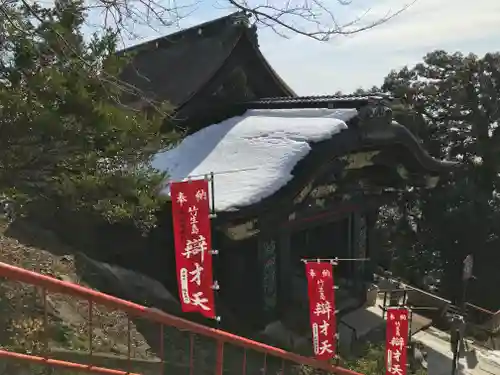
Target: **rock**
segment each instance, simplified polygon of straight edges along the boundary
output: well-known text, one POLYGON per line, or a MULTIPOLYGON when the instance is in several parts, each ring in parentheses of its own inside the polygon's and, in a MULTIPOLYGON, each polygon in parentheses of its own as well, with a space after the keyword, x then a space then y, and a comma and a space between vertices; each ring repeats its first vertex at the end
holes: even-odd
POLYGON ((259 334, 266 342, 285 348, 289 349, 293 347, 293 341, 292 337, 293 333, 286 328, 281 321, 276 321, 267 325, 263 331, 259 334))
POLYGON ((86 283, 104 293, 113 295, 123 299, 147 306, 153 306, 173 314, 179 314, 181 311, 180 304, 177 300, 160 282, 142 274, 114 265, 94 260, 82 254, 78 254, 76 258, 78 267, 82 269, 82 275, 86 283))
POLYGON ((259 333, 259 337, 267 343, 298 353, 304 353, 310 351, 311 346, 309 338, 300 335, 290 330, 280 321, 276 321, 267 325, 263 331, 259 333))
POLYGON ((68 275, 60 275, 56 277, 58 278, 58 279, 65 282, 72 283, 76 283, 76 282, 73 278, 68 275))
POLYGON ((62 256, 61 256, 60 260, 63 262, 73 262, 73 256, 71 255, 64 255, 62 256))

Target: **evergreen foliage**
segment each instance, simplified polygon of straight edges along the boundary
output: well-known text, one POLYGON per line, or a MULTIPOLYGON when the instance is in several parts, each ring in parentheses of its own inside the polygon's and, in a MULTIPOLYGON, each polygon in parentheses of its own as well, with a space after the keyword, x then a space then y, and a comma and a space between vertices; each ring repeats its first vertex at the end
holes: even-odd
POLYGON ((459 161, 462 166, 451 175, 443 178, 437 188, 430 190, 412 190, 403 195, 397 204, 382 208, 379 223, 379 243, 384 247, 385 257, 381 261, 398 275, 418 285, 427 274, 433 274, 442 280, 440 293, 457 301, 461 294, 461 273, 463 260, 469 253, 475 256, 475 278, 470 285, 469 300, 494 310, 500 308, 500 300, 495 289, 490 286, 500 284, 500 259, 500 197, 498 193, 500 160, 500 54, 491 52, 483 57, 458 53, 450 54, 443 51, 435 51, 425 56, 422 63, 391 72, 385 80, 382 90, 402 99, 403 105, 396 108, 395 115, 418 136, 427 150, 436 158, 459 161))
POLYGON ((48 8, 21 2, 11 2, 9 6, 3 6, 0 15, 0 197, 22 203, 40 210, 52 208, 81 212, 90 217, 103 218, 110 223, 128 221, 145 231, 155 223, 154 213, 161 203, 156 191, 165 177, 148 166, 153 153, 173 139, 173 134, 161 135, 160 130, 167 106, 155 102, 156 113, 145 114, 120 104, 120 96, 135 90, 116 78, 127 60, 126 56, 116 55, 117 35, 110 29, 86 39, 81 28, 87 17, 82 0, 56 0, 53 7, 48 8))

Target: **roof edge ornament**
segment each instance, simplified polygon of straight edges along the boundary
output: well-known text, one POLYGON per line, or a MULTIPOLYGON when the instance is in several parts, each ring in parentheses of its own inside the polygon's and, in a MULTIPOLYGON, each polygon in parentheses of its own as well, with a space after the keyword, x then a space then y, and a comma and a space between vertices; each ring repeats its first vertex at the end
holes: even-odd
POLYGON ((238 12, 230 15, 230 17, 234 25, 240 25, 244 26, 248 28, 250 27, 250 20, 251 14, 246 12, 241 11, 243 12, 238 12))
POLYGON ((389 105, 383 101, 379 101, 375 102, 370 102, 364 106, 358 109, 358 115, 360 119, 360 124, 361 126, 369 120, 378 119, 384 124, 391 123, 393 119, 393 112, 389 105))

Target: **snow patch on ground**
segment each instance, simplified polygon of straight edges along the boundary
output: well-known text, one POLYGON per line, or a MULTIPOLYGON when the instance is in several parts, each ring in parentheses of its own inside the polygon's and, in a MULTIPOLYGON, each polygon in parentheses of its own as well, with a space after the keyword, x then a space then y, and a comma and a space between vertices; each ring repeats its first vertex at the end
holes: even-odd
MULTIPOLYGON (((428 375, 446 375, 450 374, 453 354, 451 350, 449 335, 435 328, 432 327, 426 330, 417 333, 412 337, 416 341, 420 341, 428 349, 428 375)), ((463 355, 459 360, 459 367, 457 371, 459 375, 495 375, 500 374, 500 352, 496 351, 492 351, 477 347, 472 342, 468 342, 466 349, 463 355)))
MULTIPOLYGON (((345 122, 357 115, 356 109, 280 109, 278 110, 249 110, 244 115, 228 119, 220 123, 205 128, 187 137, 175 148, 158 153, 153 159, 152 166, 157 169, 168 173, 170 181, 180 181, 190 177, 196 178, 214 172, 215 210, 220 211, 233 210, 256 203, 276 192, 293 178, 292 172, 297 163, 310 152, 312 143, 328 139, 348 127, 345 122)), ((161 193, 170 194, 167 186, 161 193)))

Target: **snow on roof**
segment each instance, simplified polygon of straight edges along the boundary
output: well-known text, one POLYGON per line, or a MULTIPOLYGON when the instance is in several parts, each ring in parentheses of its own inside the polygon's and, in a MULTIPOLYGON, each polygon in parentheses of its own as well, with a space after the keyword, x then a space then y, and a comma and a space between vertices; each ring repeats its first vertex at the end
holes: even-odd
MULTIPOLYGON (((345 122, 357 115, 356 109, 277 109, 275 110, 249 110, 244 115, 228 119, 220 123, 205 128, 187 137, 176 147, 159 153, 153 158, 152 167, 168 173, 170 181, 180 181, 188 177, 214 173, 215 210, 226 211, 253 204, 271 195, 285 185, 293 178, 292 171, 296 164, 308 154, 311 149, 310 144, 330 138, 347 127, 345 122)), ((161 193, 169 194, 168 186, 161 193)))

